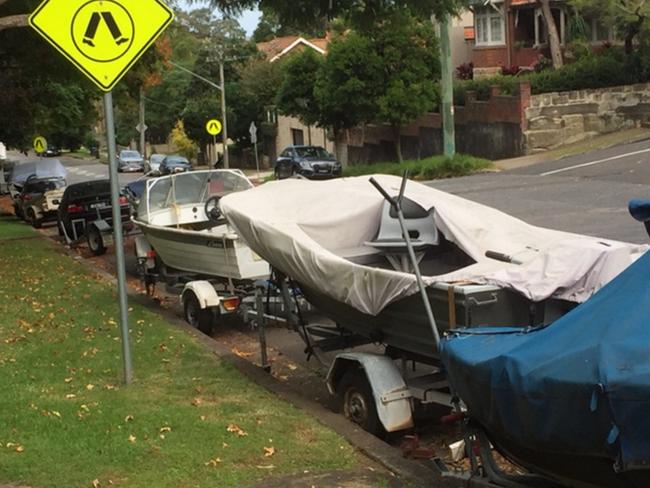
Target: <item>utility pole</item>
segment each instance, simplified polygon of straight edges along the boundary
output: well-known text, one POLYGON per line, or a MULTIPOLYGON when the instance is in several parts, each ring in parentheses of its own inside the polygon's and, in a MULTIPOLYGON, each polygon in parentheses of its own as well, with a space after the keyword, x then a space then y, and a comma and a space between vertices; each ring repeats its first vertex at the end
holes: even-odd
POLYGON ((440 32, 441 58, 441 81, 442 103, 443 139, 444 154, 449 157, 454 156, 456 152, 455 143, 454 109, 453 102, 453 79, 451 61, 450 30, 450 16, 447 12, 443 16, 439 24, 440 32))
POLYGON ((228 135, 227 125, 226 102, 225 82, 224 69, 224 60, 222 55, 219 61, 220 81, 221 101, 222 121, 223 155, 224 168, 229 169, 228 135))
POLYGON ((140 152, 143 159, 146 159, 146 140, 145 135, 146 131, 145 118, 145 101, 144 90, 142 86, 140 88, 139 113, 139 122, 140 144, 140 152))

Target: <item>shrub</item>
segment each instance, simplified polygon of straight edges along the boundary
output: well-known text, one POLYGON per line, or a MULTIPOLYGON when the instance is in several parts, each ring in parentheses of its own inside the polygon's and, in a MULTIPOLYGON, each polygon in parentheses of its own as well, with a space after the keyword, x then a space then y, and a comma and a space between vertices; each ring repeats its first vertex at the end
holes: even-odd
POLYGON ((467 155, 457 154, 451 158, 441 155, 419 160, 408 160, 400 164, 392 162, 377 163, 366 165, 357 165, 344 168, 344 176, 358 176, 376 174, 386 174, 402 176, 405 170, 409 171, 410 178, 416 180, 428 180, 468 175, 472 173, 490 168, 493 164, 487 160, 467 155))
POLYGON ((509 67, 505 66, 501 66, 501 75, 504 76, 516 76, 520 71, 520 67, 516 65, 514 65, 509 67))
POLYGON ((460 65, 456 68, 457 78, 461 80, 472 80, 474 77, 474 66, 472 62, 464 63, 460 65))

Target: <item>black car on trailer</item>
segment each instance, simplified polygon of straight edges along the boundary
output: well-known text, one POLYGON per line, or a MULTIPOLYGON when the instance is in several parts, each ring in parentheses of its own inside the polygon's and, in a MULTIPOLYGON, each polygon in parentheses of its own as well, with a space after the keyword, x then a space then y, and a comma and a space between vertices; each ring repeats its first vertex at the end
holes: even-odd
MULTIPOLYGON (((110 185, 110 180, 99 180, 74 184, 67 187, 61 200, 58 213, 58 220, 59 232, 64 236, 67 243, 72 245, 78 243, 85 237, 91 251, 96 255, 103 255, 106 251, 106 246, 112 244, 112 232, 113 222, 110 185)), ((120 194, 120 212, 125 231, 130 229, 130 206, 126 196, 120 194)))

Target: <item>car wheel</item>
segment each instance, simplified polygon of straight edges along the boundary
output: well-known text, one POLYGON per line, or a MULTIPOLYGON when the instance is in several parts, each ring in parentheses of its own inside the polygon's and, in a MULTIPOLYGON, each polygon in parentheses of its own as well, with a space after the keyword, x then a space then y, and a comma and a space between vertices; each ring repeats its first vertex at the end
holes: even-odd
POLYGON ((208 335, 212 334, 213 322, 213 315, 211 309, 201 309, 199 302, 196 296, 193 292, 189 291, 183 295, 183 305, 185 317, 186 320, 191 326, 208 335))
POLYGON ((343 376, 337 389, 340 405, 345 416, 368 432, 380 437, 383 437, 386 433, 378 416, 375 400, 365 372, 359 368, 355 368, 347 371, 343 376))
POLYGON ((89 225, 86 230, 86 234, 88 245, 92 253, 96 256, 100 256, 105 254, 107 250, 104 244, 103 238, 101 233, 98 228, 94 225, 89 225))
POLYGON ((277 167, 276 167, 274 171, 274 179, 276 180, 281 180, 280 173, 277 167))
POLYGON ((30 208, 27 211, 28 220, 35 229, 40 229, 42 226, 42 220, 37 218, 36 214, 34 210, 30 208))

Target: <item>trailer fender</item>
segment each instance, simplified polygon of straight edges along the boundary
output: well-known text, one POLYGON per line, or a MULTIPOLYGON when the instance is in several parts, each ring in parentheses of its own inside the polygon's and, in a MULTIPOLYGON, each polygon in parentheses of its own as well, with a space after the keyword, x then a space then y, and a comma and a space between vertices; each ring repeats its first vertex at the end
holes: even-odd
POLYGON ((342 353, 337 356, 331 366, 327 376, 327 387, 331 394, 336 394, 340 380, 349 368, 360 368, 364 371, 373 394, 379 419, 387 432, 393 432, 412 427, 413 423, 411 393, 395 363, 390 358, 381 355, 365 353, 342 353))
POLYGON ((155 259, 152 257, 154 250, 144 236, 139 235, 134 238, 135 244, 135 248, 136 256, 139 262, 145 262, 147 270, 151 270, 155 268, 155 259))
POLYGON ((181 295, 181 302, 183 302, 186 294, 192 292, 198 300, 201 309, 205 309, 219 307, 221 300, 213 285, 207 281, 193 281, 186 284, 181 295))

